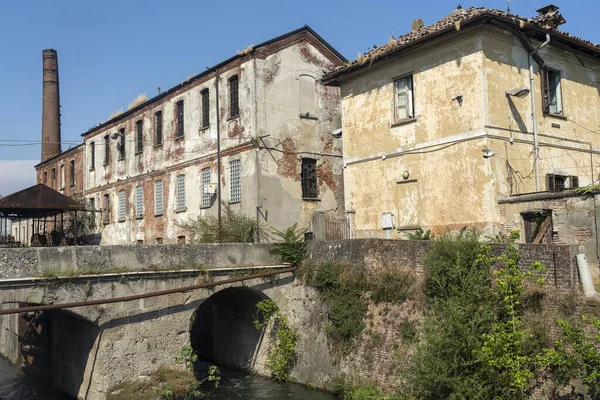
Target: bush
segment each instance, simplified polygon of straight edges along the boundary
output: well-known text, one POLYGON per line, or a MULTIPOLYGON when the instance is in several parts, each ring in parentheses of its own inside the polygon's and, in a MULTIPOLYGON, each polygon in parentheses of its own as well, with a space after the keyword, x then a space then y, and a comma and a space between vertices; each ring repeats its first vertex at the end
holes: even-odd
POLYGON ((391 269, 379 274, 374 278, 374 282, 370 283, 371 289, 371 293, 370 297, 373 302, 378 303, 384 303, 401 304, 413 295, 415 280, 407 271, 399 271, 395 269, 391 269))
POLYGON ((304 257, 306 246, 304 239, 304 235, 306 229, 297 229, 297 222, 291 227, 289 227, 284 231, 273 229, 274 234, 282 240, 273 251, 281 256, 282 261, 291 263, 292 265, 297 266, 300 264, 304 257))

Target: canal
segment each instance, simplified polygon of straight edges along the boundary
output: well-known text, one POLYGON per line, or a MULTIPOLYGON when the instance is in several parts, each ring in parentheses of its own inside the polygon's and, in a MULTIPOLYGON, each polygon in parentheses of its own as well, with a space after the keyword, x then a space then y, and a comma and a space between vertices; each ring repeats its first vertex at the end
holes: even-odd
MULTIPOLYGON (((236 371, 221 369, 222 373, 221 384, 218 389, 212 390, 207 398, 213 400, 234 400, 238 399, 251 400, 304 400, 308 399, 315 400, 333 400, 337 397, 328 393, 313 390, 297 384, 275 382, 265 378, 236 371)), ((54 392, 47 386, 43 386, 27 378, 16 376, 16 367, 0 356, 0 400, 71 400, 71 398, 54 392)))

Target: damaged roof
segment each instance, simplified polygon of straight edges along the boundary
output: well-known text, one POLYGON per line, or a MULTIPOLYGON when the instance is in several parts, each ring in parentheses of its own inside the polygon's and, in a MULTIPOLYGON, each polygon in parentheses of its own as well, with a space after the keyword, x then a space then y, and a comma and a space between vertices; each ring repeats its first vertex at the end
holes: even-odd
POLYGON ((557 29, 559 24, 566 22, 558 12, 558 6, 549 6, 538 10, 539 14, 536 18, 529 18, 507 13, 500 10, 481 7, 464 9, 460 7, 435 23, 412 31, 398 38, 393 38, 387 43, 379 47, 375 46, 366 53, 353 60, 332 69, 322 78, 325 83, 333 83, 342 76, 369 66, 378 61, 384 60, 398 52, 405 50, 425 41, 446 33, 459 30, 463 27, 477 23, 487 23, 494 22, 507 25, 520 31, 535 34, 549 34, 572 47, 600 58, 600 45, 591 42, 557 29))
POLYGON ((62 194, 43 184, 38 184, 0 198, 0 215, 10 217, 29 218, 55 214, 68 211, 77 211, 84 210, 84 206, 71 198, 62 194))

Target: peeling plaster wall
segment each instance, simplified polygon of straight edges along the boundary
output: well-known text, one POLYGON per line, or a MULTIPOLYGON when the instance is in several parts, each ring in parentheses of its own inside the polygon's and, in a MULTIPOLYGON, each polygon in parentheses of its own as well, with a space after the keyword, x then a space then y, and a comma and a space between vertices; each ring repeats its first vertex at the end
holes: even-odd
MULTIPOLYGON (((241 182, 242 202, 232 205, 232 209, 254 218, 259 208, 269 226, 283 230, 297 222, 303 227, 309 227, 313 210, 324 209, 343 215, 343 194, 341 140, 332 137, 331 132, 340 127, 339 89, 324 86, 317 82, 326 68, 341 62, 310 34, 303 33, 268 45, 220 68, 219 77, 219 108, 222 160, 222 201, 230 200, 230 186, 229 161, 239 158, 242 167, 241 182), (319 201, 302 201, 300 169, 302 156, 318 158, 319 201), (229 79, 237 74, 239 78, 239 94, 240 116, 231 118, 229 114, 229 79), (311 109, 310 118, 301 118, 304 108, 311 109), (313 84, 312 92, 306 90, 307 76, 313 84), (314 100, 314 105, 307 104, 307 99, 314 100)), ((86 170, 86 197, 93 197, 98 208, 103 207, 103 196, 108 194, 110 201, 109 224, 103 224, 99 215, 103 244, 156 243, 159 239, 166 243, 175 243, 181 235, 189 238, 189 233, 179 227, 180 223, 204 215, 217 215, 216 194, 210 207, 202 208, 201 169, 212 168, 211 182, 217 184, 216 137, 216 88, 214 73, 185 86, 171 95, 85 137, 87 162, 91 165, 90 143, 95 142, 95 168, 86 170), (104 137, 122 130, 126 132, 126 156, 120 161, 115 140, 110 139, 110 162, 104 166, 104 137), (185 173, 186 211, 176 212, 176 176, 185 173), (154 183, 162 179, 164 190, 164 212, 162 216, 154 216, 154 183), (210 100, 210 127, 202 127, 201 90, 209 88, 210 100), (184 139, 176 138, 176 102, 184 100, 184 139), (138 184, 144 187, 144 218, 135 219, 135 188, 138 184), (156 147, 154 115, 159 110, 163 116, 163 144, 156 147), (118 222, 118 192, 126 191, 127 216, 125 221, 118 222), (142 152, 136 152, 136 123, 143 120, 144 144, 142 152)))
MULTIPOLYGON (((527 51, 511 33, 485 26, 453 33, 400 57, 393 58, 342 84, 346 207, 353 219, 356 237, 386 237, 381 225, 381 213, 392 212, 396 230, 389 231, 388 237, 403 237, 405 232, 421 227, 438 233, 468 226, 492 235, 499 231, 505 220, 496 202, 508 196, 536 191, 533 149, 533 121, 529 96, 519 98, 506 96, 507 90, 529 85, 527 51), (396 126, 392 124, 393 108, 393 79, 408 73, 414 73, 415 119, 396 126), (493 158, 483 160, 481 151, 485 147, 497 153, 493 158), (462 106, 452 99, 463 95, 462 106), (409 179, 401 177, 408 170, 409 179)), ((578 176, 580 187, 592 183, 598 176, 600 137, 591 131, 600 125, 600 116, 596 111, 600 106, 600 63, 582 54, 576 54, 552 42, 539 53, 551 69, 561 70, 563 116, 543 115, 538 66, 534 66, 540 154, 540 191, 546 191, 546 173, 578 176)))

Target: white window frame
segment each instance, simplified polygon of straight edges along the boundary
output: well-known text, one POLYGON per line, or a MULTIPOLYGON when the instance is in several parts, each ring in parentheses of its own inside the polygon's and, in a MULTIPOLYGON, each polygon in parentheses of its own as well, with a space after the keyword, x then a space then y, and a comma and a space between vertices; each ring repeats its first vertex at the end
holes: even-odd
POLYGON ((139 184, 136 188, 135 197, 136 195, 136 201, 135 214, 137 219, 141 219, 144 218, 144 199, 143 186, 139 184))
POLYGON ((394 97, 393 101, 394 107, 394 121, 401 121, 415 118, 414 101, 414 81, 413 74, 411 73, 395 78, 393 82, 394 88, 394 97), (400 111, 401 105, 399 99, 400 90, 405 93, 404 111, 400 111))
POLYGON ((201 187, 202 193, 201 204, 201 208, 210 208, 212 205, 212 199, 213 195, 209 192, 205 191, 206 185, 209 185, 212 177, 212 168, 208 167, 201 170, 201 187))
POLYGON ((549 107, 549 113, 556 115, 564 115, 564 111, 562 97, 562 76, 561 71, 549 68, 548 69, 548 85, 549 107), (555 99, 553 103, 552 99, 552 94, 553 90, 555 94, 555 99))
POLYGON ((118 222, 124 222, 126 219, 126 194, 125 190, 120 190, 118 193, 118 222))
POLYGON ((241 201, 242 190, 241 189, 241 159, 229 160, 229 193, 230 203, 240 203, 241 201))
POLYGON ((158 180, 154 182, 154 210, 155 216, 162 216, 164 211, 164 197, 163 180, 158 180))
POLYGON ((183 212, 187 210, 186 206, 185 191, 185 174, 178 174, 176 180, 176 212, 183 212))

